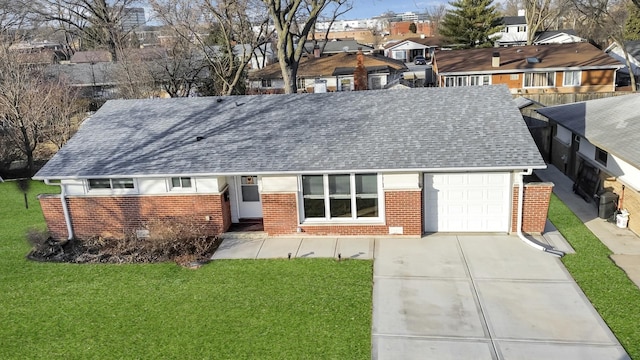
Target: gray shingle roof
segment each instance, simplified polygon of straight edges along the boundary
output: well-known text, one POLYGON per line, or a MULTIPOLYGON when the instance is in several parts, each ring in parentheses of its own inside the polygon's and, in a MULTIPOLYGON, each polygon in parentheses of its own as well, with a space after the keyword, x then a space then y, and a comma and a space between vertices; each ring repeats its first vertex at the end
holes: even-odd
POLYGON ((334 93, 130 100, 111 100, 83 124, 78 133, 37 173, 37 178, 116 176, 175 175, 304 172, 376 170, 490 168, 508 169, 513 168, 546 167, 507 88, 502 86, 455 88, 421 88, 391 91, 338 92, 334 93))
POLYGON ((560 124, 573 132, 582 136, 595 145, 617 156, 640 169, 640 94, 626 95, 537 109, 537 112, 560 124))

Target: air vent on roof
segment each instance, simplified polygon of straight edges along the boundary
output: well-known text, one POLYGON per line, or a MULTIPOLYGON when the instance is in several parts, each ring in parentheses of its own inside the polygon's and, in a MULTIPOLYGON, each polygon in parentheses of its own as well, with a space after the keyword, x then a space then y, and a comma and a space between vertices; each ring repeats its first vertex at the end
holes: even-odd
POLYGON ((526 59, 527 63, 532 64, 540 63, 541 62, 539 58, 535 57, 527 57, 526 59))

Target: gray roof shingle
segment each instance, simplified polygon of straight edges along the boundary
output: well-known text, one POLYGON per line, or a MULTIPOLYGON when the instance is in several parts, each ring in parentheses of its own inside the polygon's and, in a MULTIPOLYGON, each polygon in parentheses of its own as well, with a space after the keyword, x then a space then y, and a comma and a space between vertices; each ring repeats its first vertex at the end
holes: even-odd
POLYGON ((421 88, 391 91, 373 91, 307 94, 130 100, 111 100, 85 122, 77 133, 37 174, 36 178, 80 178, 106 176, 127 176, 262 173, 262 174, 375 170, 481 169, 544 168, 544 163, 507 88, 503 86, 456 88, 421 88))
POLYGON ((539 109, 536 111, 575 133, 585 138, 593 144, 620 158, 640 169, 640 119, 640 94, 631 94, 563 105, 553 106, 539 109))

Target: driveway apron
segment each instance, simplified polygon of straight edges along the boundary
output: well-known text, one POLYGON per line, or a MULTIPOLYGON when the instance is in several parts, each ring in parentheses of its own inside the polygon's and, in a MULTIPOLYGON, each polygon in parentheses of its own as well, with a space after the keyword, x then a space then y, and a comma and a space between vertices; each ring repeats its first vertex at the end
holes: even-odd
POLYGON ((498 234, 482 235, 442 235, 438 234, 416 239, 376 239, 374 267, 372 352, 373 359, 619 359, 629 359, 624 350, 566 270, 558 258, 531 248, 514 236, 498 234))

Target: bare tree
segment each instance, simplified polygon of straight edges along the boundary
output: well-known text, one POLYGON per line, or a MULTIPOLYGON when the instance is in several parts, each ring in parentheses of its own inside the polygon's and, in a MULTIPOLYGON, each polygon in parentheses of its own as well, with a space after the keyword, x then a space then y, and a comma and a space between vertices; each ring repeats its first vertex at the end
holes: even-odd
MULTIPOLYGON (((320 44, 320 53, 322 54, 329 40, 329 35, 334 24, 336 20, 339 16, 343 15, 352 9, 352 5, 346 2, 344 6, 336 6, 331 9, 331 13, 326 16, 322 14, 318 17, 318 21, 324 21, 328 23, 328 25, 324 32, 323 37, 324 41, 320 44)), ((313 49, 318 43, 316 36, 316 23, 314 22, 310 32, 311 38, 313 45, 313 49)), ((372 32, 375 36, 376 34, 372 32)))
POLYGON ((45 77, 40 69, 21 65, 14 54, 3 47, 0 51, 0 127, 12 145, 26 158, 29 170, 34 171, 34 150, 43 141, 45 132, 52 129, 62 117, 69 115, 70 109, 59 109, 68 106, 72 97, 66 98, 70 89, 58 82, 49 80, 45 77))
POLYGON ((581 23, 587 28, 587 32, 594 34, 603 34, 608 37, 602 40, 610 40, 616 44, 623 52, 627 68, 629 71, 631 83, 632 91, 636 92, 636 83, 629 55, 626 47, 624 43, 624 25, 629 14, 626 10, 627 1, 623 0, 572 0, 574 7, 582 16, 581 23))
POLYGON ((19 0, 24 8, 29 9, 37 18, 55 25, 66 34, 68 41, 72 43, 76 40, 82 39, 91 43, 97 47, 105 47, 116 61, 118 54, 118 49, 122 44, 128 33, 122 26, 123 19, 127 14, 128 8, 136 4, 136 0, 19 0))
POLYGON ((151 5, 161 21, 168 25, 173 31, 175 37, 179 37, 195 45, 206 63, 213 85, 213 94, 229 94, 242 92, 238 89, 244 85, 244 75, 252 58, 257 51, 271 40, 271 32, 269 28, 269 18, 265 15, 260 2, 256 0, 199 0, 195 1, 185 0, 150 0, 151 5))
MULTIPOLYGON (((0 34, 4 36, 6 41, 9 29, 14 29, 21 28, 26 19, 26 13, 25 9, 20 6, 15 1, 9 0, 0 0, 0 34)), ((11 37, 7 39, 12 40, 11 37)))
POLYGON ((54 145, 59 149, 73 136, 82 122, 86 117, 86 111, 89 106, 88 100, 81 98, 78 89, 71 88, 63 79, 58 79, 53 81, 51 86, 58 92, 50 98, 46 120, 42 133, 43 140, 47 141, 54 145))
POLYGON ((176 37, 168 44, 164 46, 167 50, 167 55, 148 63, 150 73, 156 84, 159 84, 162 88, 171 97, 187 97, 195 90, 202 81, 206 73, 206 63, 203 58, 202 53, 184 39, 180 37, 176 37))
POLYGON ((527 24, 527 45, 532 45, 537 32, 546 30, 556 23, 559 17, 566 9, 569 3, 567 0, 525 0, 523 1, 525 12, 525 16, 527 24))
POLYGON ((426 14, 427 14, 431 23, 432 31, 432 35, 439 35, 439 29, 440 23, 444 17, 447 12, 447 4, 440 4, 434 5, 429 7, 425 9, 426 14))
POLYGON ((154 60, 146 59, 136 53, 118 50, 119 60, 110 75, 114 80, 117 85, 117 89, 119 97, 127 99, 136 99, 153 97, 158 95, 154 78, 149 67, 149 62, 154 60))
POLYGON ((299 63, 304 51, 304 45, 309 34, 321 13, 330 6, 340 7, 343 6, 351 6, 347 0, 262 0, 267 7, 277 36, 277 54, 283 78, 285 93, 297 93, 297 87, 296 77, 299 63))

